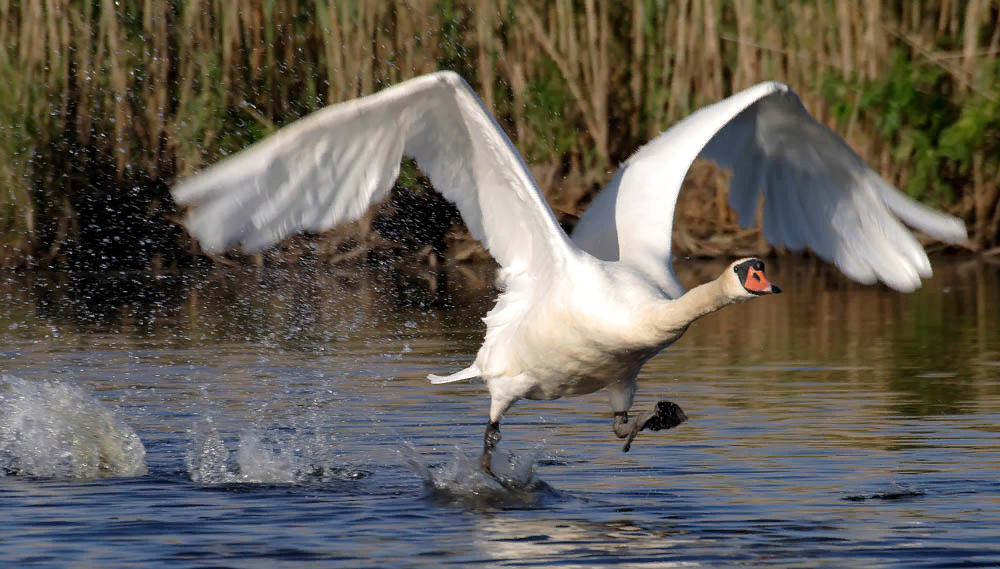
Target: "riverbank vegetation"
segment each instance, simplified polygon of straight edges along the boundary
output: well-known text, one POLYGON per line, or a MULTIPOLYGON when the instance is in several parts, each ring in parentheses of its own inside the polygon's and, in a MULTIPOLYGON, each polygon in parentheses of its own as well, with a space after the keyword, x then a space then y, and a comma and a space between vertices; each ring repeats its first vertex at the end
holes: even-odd
MULTIPOLYGON (((768 78, 792 84, 810 111, 841 134, 889 180, 922 201, 962 216, 970 226, 970 249, 997 251, 1000 219, 1000 4, 994 0, 635 0, 620 3, 607 0, 194 0, 113 2, 109 0, 0 0, 0 265, 95 269, 160 267, 189 263, 198 250, 181 229, 167 189, 174 180, 241 148, 322 106, 370 93, 404 79, 439 69, 454 69, 469 80, 524 154, 550 203, 568 226, 623 159, 648 139, 697 108, 768 78)), ((477 248, 459 228, 415 239, 421 220, 407 216, 411 208, 391 204, 358 223, 317 238, 294 240, 264 260, 309 254, 331 260, 362 257, 372 250, 439 250, 446 239, 451 257, 475 256, 477 248)), ((702 254, 767 250, 756 231, 741 230, 725 203, 725 177, 707 165, 693 168, 678 211, 674 242, 681 253, 702 254)), ((449 220, 455 216, 411 175, 412 192, 394 192, 449 220)))

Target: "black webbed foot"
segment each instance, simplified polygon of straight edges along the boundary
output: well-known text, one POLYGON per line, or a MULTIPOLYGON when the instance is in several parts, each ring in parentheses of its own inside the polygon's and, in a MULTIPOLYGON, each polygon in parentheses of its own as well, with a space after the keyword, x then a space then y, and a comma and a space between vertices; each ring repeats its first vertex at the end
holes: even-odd
POLYGON ((673 428, 684 422, 688 418, 682 409, 676 404, 670 401, 659 401, 656 405, 655 409, 646 420, 642 428, 656 431, 673 428))
POLYGON ((613 425, 613 430, 617 437, 624 439, 623 452, 629 452, 632 442, 639 432, 646 429, 656 431, 673 428, 687 420, 687 416, 677 404, 669 401, 661 401, 656 404, 654 410, 640 413, 630 422, 626 412, 615 413, 615 417, 613 425))

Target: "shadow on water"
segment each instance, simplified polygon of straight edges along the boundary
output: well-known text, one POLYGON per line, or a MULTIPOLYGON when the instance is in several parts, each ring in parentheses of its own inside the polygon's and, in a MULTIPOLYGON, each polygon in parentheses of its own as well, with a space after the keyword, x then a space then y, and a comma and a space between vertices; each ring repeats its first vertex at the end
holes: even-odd
POLYGON ((912 499, 926 496, 926 492, 919 489, 892 483, 889 488, 883 491, 865 494, 852 494, 841 498, 846 501, 857 502, 861 502, 869 500, 891 501, 912 499))

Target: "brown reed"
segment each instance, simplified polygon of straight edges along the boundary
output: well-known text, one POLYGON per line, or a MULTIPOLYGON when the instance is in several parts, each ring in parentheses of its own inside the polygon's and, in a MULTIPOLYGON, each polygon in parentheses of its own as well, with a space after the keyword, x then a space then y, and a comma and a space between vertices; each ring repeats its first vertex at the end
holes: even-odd
MULTIPOLYGON (((320 107, 373 92, 390 84, 443 67, 457 70, 471 81, 526 155, 549 201, 561 212, 578 213, 609 176, 610 170, 648 139, 695 109, 762 80, 774 78, 792 85, 815 115, 839 132, 890 181, 969 220, 974 250, 996 247, 1000 221, 1000 94, 1000 4, 995 0, 802 0, 790 2, 771 0, 319 0, 300 2, 198 0, 125 2, 70 0, 0 0, 0 184, 1 263, 16 263, 26 255, 54 254, 95 219, 80 221, 77 204, 91 192, 125 192, 125 188, 97 188, 88 175, 94 155, 112 165, 117 180, 134 180, 137 174, 169 183, 320 107), (958 126, 939 138, 923 123, 886 125, 886 114, 916 115, 904 104, 877 95, 907 79, 909 73, 923 96, 937 95, 952 114, 943 118, 958 126), (930 136, 934 146, 919 145, 930 136)), ((758 234, 739 229, 726 203, 724 177, 706 165, 693 168, 675 227, 680 252, 712 254, 763 247, 758 234)))

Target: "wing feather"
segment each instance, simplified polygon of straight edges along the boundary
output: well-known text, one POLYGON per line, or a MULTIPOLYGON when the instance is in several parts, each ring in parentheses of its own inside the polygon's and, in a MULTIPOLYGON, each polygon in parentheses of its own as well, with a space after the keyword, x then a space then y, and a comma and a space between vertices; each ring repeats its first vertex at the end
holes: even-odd
POLYGON ((904 224, 949 243, 967 239, 963 221, 917 203, 883 180, 835 133, 813 118, 788 86, 773 82, 760 84, 696 112, 637 151, 582 216, 572 238, 581 248, 605 259, 630 261, 659 277, 665 288, 677 288, 671 266, 671 229, 677 197, 686 172, 696 157, 706 158, 731 171, 730 201, 744 227, 754 224, 759 203, 763 202, 762 233, 768 242, 795 250, 807 248, 839 267, 849 277, 865 284, 880 281, 897 290, 912 291, 920 286, 920 279, 932 274, 925 251, 904 224))
POLYGON ((392 86, 376 94, 323 109, 286 127, 252 147, 180 182, 172 189, 176 202, 190 207, 186 225, 205 250, 218 253, 238 244, 251 251, 261 250, 300 230, 322 231, 362 216, 372 205, 385 197, 398 175, 403 154, 412 156, 437 190, 457 206, 470 231, 508 271, 549 270, 558 265, 575 249, 559 226, 519 153, 467 83, 453 72, 438 72, 392 86))

